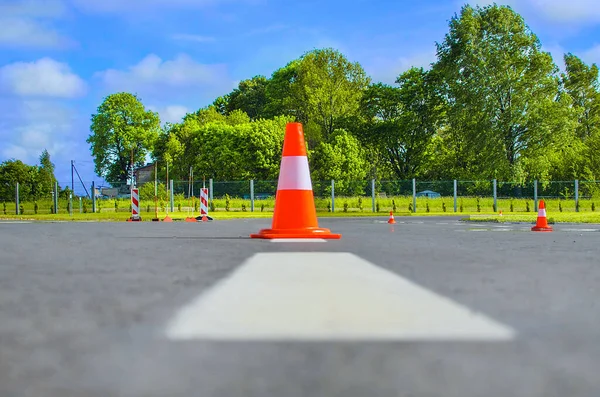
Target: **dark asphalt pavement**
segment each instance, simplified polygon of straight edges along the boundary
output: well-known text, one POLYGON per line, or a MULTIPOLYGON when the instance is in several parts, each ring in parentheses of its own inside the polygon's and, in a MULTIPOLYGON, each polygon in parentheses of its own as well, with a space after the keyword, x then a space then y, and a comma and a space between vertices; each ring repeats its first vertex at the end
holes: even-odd
POLYGON ((553 233, 530 233, 530 225, 466 224, 455 218, 395 218, 399 223, 391 227, 382 219, 320 219, 320 225, 342 234, 342 240, 323 243, 278 243, 250 239, 246 236, 270 225, 270 220, 236 220, 205 223, 0 223, 0 397, 190 397, 285 397, 326 396, 355 397, 422 396, 459 397, 474 396, 497 397, 600 397, 600 225, 556 225, 553 233), (507 342, 246 342, 170 341, 163 336, 166 323, 177 310, 230 273, 255 252, 348 251, 515 329, 517 339, 507 342))

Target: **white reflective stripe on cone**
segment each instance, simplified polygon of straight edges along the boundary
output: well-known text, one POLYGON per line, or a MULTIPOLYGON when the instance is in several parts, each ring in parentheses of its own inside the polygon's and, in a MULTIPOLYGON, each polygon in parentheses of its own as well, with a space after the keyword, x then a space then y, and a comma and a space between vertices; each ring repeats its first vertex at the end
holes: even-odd
POLYGON ((546 210, 544 209, 539 209, 538 214, 539 217, 546 217, 546 210))
POLYGON ((281 164, 277 190, 312 190, 312 186, 309 168, 308 160, 306 156, 283 156, 281 164))

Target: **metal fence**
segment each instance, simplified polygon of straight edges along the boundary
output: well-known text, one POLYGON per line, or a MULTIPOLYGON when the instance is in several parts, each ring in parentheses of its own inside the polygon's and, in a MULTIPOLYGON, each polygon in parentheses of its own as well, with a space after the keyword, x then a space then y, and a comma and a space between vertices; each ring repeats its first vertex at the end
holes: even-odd
MULTIPOLYGON (((414 180, 313 181, 312 185, 317 211, 351 211, 378 212, 393 211, 417 213, 422 212, 528 212, 537 211, 539 199, 545 199, 548 210, 565 211, 595 211, 596 201, 600 204, 600 181, 535 181, 528 183, 505 182, 493 180, 465 181, 458 180, 444 181, 422 181, 414 180)), ((154 211, 156 205, 160 210, 179 211, 197 210, 201 187, 209 189, 209 203, 211 211, 273 211, 278 181, 249 180, 245 181, 215 181, 211 179, 205 181, 169 181, 169 184, 149 182, 140 186, 140 207, 142 211, 154 211)), ((81 186, 76 186, 72 192, 67 185, 56 182, 51 197, 37 199, 20 197, 20 185, 15 185, 15 201, 3 201, 0 212, 20 214, 37 213, 41 214, 103 212, 130 212, 130 186, 125 183, 110 183, 98 187, 94 182, 81 186), (61 190, 59 186, 68 187, 61 190)))

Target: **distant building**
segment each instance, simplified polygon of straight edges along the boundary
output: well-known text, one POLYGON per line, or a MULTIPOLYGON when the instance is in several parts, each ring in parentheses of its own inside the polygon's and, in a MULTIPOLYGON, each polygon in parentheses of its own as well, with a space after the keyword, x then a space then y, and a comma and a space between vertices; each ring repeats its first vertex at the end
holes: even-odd
POLYGON ((154 163, 148 163, 147 165, 138 168, 134 170, 134 174, 136 182, 137 188, 148 182, 154 182, 154 163))

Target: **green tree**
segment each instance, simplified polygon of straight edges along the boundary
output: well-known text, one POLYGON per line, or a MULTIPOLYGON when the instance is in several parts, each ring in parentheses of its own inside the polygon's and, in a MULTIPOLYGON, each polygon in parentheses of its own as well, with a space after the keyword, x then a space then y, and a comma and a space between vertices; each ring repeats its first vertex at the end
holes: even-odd
POLYGON ((0 199, 4 201, 15 201, 16 184, 19 183, 19 194, 21 202, 33 199, 35 194, 35 188, 37 176, 37 168, 26 164, 19 160, 10 159, 0 164, 0 199))
POLYGON ((98 108, 97 113, 92 115, 91 134, 86 141, 90 144, 95 164, 95 172, 109 181, 116 182, 126 182, 131 172, 131 158, 133 154, 134 167, 143 165, 147 154, 152 150, 157 138, 160 127, 160 121, 157 113, 147 110, 137 96, 129 93, 118 93, 107 96, 98 108))
POLYGON ((266 112, 265 108, 267 103, 266 88, 268 84, 267 78, 263 76, 255 76, 253 78, 241 81, 236 89, 226 96, 225 98, 221 97, 216 100, 214 104, 217 109, 224 109, 223 114, 230 114, 236 110, 240 110, 247 114, 252 121, 266 116, 266 112))
POLYGON ((400 179, 408 179, 419 176, 426 171, 431 155, 430 147, 441 122, 442 112, 441 102, 434 88, 435 83, 429 73, 420 68, 412 68, 399 76, 396 81, 399 87, 393 87, 379 83, 371 86, 366 90, 362 100, 362 110, 368 123, 362 128, 360 136, 369 143, 376 147, 381 155, 385 156, 393 170, 396 177, 400 179))
POLYGON ((350 133, 344 130, 338 129, 330 136, 329 142, 321 142, 316 148, 310 156, 312 179, 315 183, 325 182, 326 187, 331 179, 336 180, 335 185, 335 189, 338 194, 345 195, 363 194, 364 182, 370 169, 364 149, 357 138, 350 133))
POLYGON ((51 162, 50 155, 46 149, 45 149, 40 156, 39 160, 40 164, 38 173, 37 178, 37 188, 38 198, 47 198, 51 196, 53 189, 53 185, 56 179, 54 173, 55 165, 51 162))
POLYGON ((594 64, 590 66, 586 65, 581 59, 571 53, 565 54, 564 59, 566 67, 566 74, 563 74, 563 83, 566 91, 573 100, 573 104, 578 110, 578 119, 579 125, 577 129, 577 135, 584 140, 594 135, 600 128, 600 84, 598 67, 594 64))
POLYGON ((452 17, 450 29, 443 42, 437 44, 438 61, 434 65, 434 73, 441 75, 443 96, 448 100, 447 118, 449 130, 446 142, 454 153, 456 161, 452 168, 462 171, 462 175, 483 178, 501 177, 522 180, 535 171, 528 172, 526 165, 536 164, 528 160, 545 155, 554 135, 562 136, 569 123, 564 117, 568 115, 564 108, 565 102, 558 99, 558 70, 550 55, 542 51, 540 42, 524 23, 523 18, 508 7, 494 5, 481 8, 463 7, 459 16, 452 17))

